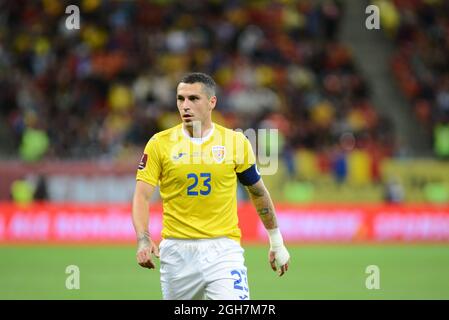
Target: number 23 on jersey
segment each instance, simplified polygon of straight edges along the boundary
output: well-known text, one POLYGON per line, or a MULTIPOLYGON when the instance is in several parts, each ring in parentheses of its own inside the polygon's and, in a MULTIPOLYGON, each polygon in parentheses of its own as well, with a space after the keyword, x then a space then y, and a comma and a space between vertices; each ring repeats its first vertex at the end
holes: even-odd
POLYGON ((211 178, 211 174, 209 173, 200 173, 199 176, 197 174, 193 173, 188 173, 187 176, 188 181, 189 179, 189 184, 187 188, 187 195, 192 196, 198 196, 198 194, 205 196, 209 194, 211 191, 211 184, 210 186, 211 178))

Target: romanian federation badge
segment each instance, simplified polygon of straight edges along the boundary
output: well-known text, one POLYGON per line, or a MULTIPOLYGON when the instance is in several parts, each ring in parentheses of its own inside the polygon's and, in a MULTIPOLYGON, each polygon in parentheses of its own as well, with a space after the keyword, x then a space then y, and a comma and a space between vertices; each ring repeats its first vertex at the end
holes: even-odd
POLYGON ((219 163, 220 163, 224 160, 225 156, 225 152, 226 150, 224 146, 220 146, 216 145, 217 146, 212 146, 212 155, 215 161, 219 163))

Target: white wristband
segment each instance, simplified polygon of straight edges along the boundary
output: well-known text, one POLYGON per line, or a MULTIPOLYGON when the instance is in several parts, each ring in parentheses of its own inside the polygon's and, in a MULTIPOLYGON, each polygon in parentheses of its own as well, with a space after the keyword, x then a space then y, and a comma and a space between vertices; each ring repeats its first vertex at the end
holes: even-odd
POLYGON ((283 246, 284 245, 282 235, 278 227, 273 229, 267 229, 267 232, 269 237, 270 245, 270 249, 277 249, 283 246))

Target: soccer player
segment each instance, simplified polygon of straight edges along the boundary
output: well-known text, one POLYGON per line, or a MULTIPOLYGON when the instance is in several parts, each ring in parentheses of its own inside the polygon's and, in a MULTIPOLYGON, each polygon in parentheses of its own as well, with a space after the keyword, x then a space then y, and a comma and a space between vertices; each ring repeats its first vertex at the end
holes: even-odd
POLYGON ((152 256, 160 257, 160 274, 163 299, 197 299, 244 300, 250 298, 247 280, 247 269, 244 264, 243 250, 240 244, 241 231, 238 226, 237 205, 237 178, 246 187, 269 236, 270 246, 268 257, 271 268, 281 276, 288 270, 290 257, 277 224, 273 203, 256 167, 255 160, 251 145, 245 135, 212 123, 211 114, 217 102, 214 79, 202 73, 190 73, 182 79, 177 88, 177 106, 183 123, 154 135, 147 143, 137 171, 136 184, 132 208, 133 224, 137 235, 138 247, 136 256, 139 265, 151 269, 155 267, 152 256), (153 242, 148 231, 149 217, 149 201, 158 183, 163 204, 163 219, 162 240, 159 247, 153 242))

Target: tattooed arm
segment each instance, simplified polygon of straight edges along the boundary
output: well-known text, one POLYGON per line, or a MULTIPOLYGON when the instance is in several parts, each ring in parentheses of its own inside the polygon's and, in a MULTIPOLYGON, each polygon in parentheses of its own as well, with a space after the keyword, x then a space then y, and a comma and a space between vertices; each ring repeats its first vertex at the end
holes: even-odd
POLYGON ((155 268, 154 262, 152 260, 152 254, 159 258, 159 253, 157 245, 151 240, 148 230, 149 218, 149 201, 153 193, 155 188, 151 185, 141 181, 137 181, 132 204, 132 214, 133 224, 136 232, 137 240, 137 251, 136 256, 138 264, 146 268, 155 268))
POLYGON ((251 199, 256 209, 258 214, 268 233, 270 240, 269 262, 273 270, 276 271, 279 266, 279 275, 282 276, 288 269, 290 258, 289 254, 283 243, 283 239, 278 227, 276 217, 274 206, 269 193, 261 179, 253 185, 247 187, 251 199))

